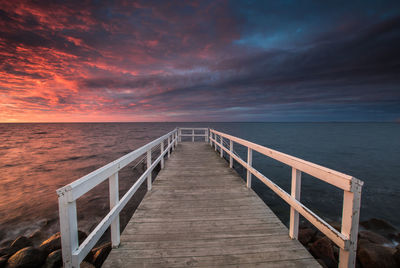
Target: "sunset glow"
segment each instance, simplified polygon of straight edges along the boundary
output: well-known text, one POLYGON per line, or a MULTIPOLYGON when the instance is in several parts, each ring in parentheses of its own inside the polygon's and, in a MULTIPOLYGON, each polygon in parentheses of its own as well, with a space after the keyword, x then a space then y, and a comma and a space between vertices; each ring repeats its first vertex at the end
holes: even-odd
POLYGON ((142 121, 394 121, 400 119, 400 52, 400 5, 395 1, 364 1, 344 6, 338 4, 279 1, 263 1, 247 3, 236 1, 117 1, 113 4, 84 1, 0 1, 0 122, 75 122, 142 121))

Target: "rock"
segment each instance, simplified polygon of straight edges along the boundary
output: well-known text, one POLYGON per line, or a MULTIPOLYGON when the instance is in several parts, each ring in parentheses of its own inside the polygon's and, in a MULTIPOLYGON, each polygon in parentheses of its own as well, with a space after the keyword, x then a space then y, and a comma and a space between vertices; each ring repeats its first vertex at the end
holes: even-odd
POLYGON ((337 267, 337 263, 335 259, 334 253, 333 244, 327 237, 322 237, 314 242, 311 246, 310 249, 311 253, 316 259, 320 259, 325 263, 327 267, 337 267))
POLYGON ((398 230, 389 223, 385 221, 380 219, 373 218, 367 221, 360 222, 360 225, 367 229, 368 230, 372 231, 388 238, 395 236, 398 232, 398 230))
POLYGON ((80 265, 80 268, 96 268, 93 264, 89 263, 84 261, 84 263, 83 261, 80 265))
POLYGON ((108 242, 92 250, 93 255, 93 259, 92 262, 96 268, 102 267, 101 266, 106 259, 108 255, 111 250, 111 242, 108 242))
POLYGON ((316 259, 317 262, 324 268, 328 268, 326 264, 325 264, 323 260, 319 259, 316 259))
POLYGON ((2 268, 6 266, 7 262, 7 258, 1 257, 0 258, 0 268, 2 268))
POLYGON ((357 257, 359 261, 363 268, 371 268, 375 267, 386 268, 392 268, 398 267, 394 258, 394 254, 396 250, 392 248, 383 246, 378 244, 372 243, 365 239, 361 239, 358 244, 357 257))
POLYGON ((16 252, 18 251, 18 250, 8 247, 2 247, 4 248, 0 248, 0 256, 5 258, 7 259, 16 252))
POLYGON ((369 231, 360 231, 358 235, 359 239, 363 239, 367 240, 372 243, 384 245, 382 244, 392 244, 392 242, 383 236, 373 232, 369 231))
MULTIPOLYGON (((46 239, 48 240, 43 241, 39 247, 42 250, 47 254, 48 254, 61 248, 61 237, 60 232, 59 232, 46 239)), ((78 235, 79 243, 81 243, 87 236, 84 232, 80 231, 78 231, 78 235)))
POLYGON ((397 245, 396 251, 393 256, 398 266, 399 268, 400 266, 400 247, 398 246, 397 245))
POLYGON ((33 268, 40 267, 44 262, 46 257, 44 253, 40 250, 36 248, 31 247, 27 247, 20 250, 13 255, 9 258, 7 264, 7 268, 33 268))
POLYGON ((2 247, 9 247, 13 241, 14 240, 5 240, 7 241, 3 241, 0 245, 2 247))
POLYGON ((61 249, 54 251, 48 255, 44 266, 43 268, 58 268, 62 267, 63 263, 62 262, 62 254, 61 249))
POLYGON ((316 233, 316 231, 310 228, 305 228, 307 229, 299 229, 298 238, 298 239, 303 245, 307 245, 310 241, 311 242, 314 237, 316 233))
POLYGON ((43 232, 39 229, 36 230, 28 237, 31 241, 36 243, 43 238, 43 232))
POLYGON ((32 243, 27 237, 23 236, 19 236, 13 241, 10 247, 11 248, 16 249, 16 251, 20 250, 20 249, 32 246, 32 243))

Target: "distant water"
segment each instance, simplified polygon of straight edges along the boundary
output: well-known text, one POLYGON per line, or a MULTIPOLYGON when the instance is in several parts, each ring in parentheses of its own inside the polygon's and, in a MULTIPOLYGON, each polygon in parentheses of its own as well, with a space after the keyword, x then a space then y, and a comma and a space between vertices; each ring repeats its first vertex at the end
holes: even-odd
MULTIPOLYGON (((375 217, 385 219, 400 228, 400 140, 400 124, 390 123, 80 123, 76 124, 0 124, 0 242, 11 239, 21 234, 28 235, 39 228, 50 234, 58 230, 58 211, 56 189, 69 183, 143 145, 178 126, 210 127, 339 171, 353 176, 365 182, 362 194, 362 204, 361 219, 375 217)), ((314 178, 304 175, 302 181, 301 202, 329 221, 339 221, 342 207, 342 192, 314 178)), ((105 214, 108 207, 108 186, 103 184, 78 202, 78 216, 80 228, 87 231, 93 228, 105 214)), ((255 153, 253 163, 258 170, 286 190, 290 191, 291 168, 255 153)), ((254 189, 285 223, 288 219, 289 208, 281 199, 255 179, 254 189)), ((121 174, 121 195, 131 186, 135 179, 134 170, 128 169, 121 174)), ((234 149, 245 158, 245 150, 239 146, 234 149)))

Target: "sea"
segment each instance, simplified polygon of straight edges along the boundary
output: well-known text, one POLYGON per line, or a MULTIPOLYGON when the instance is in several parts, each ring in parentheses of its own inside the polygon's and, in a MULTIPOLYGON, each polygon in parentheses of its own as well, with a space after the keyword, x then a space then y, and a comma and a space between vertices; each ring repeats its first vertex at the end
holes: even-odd
MULTIPOLYGON (((400 123, 286 123, 200 122, 192 123, 22 123, 0 124, 0 244, 5 243, 21 235, 29 236, 36 232, 44 237, 59 231, 58 214, 57 189, 136 149, 178 127, 206 127, 215 129, 350 175, 364 181, 362 192, 360 221, 376 218, 383 219, 400 229, 400 123)), ((302 174, 301 202, 328 222, 340 222, 342 209, 343 191, 306 174, 302 174)), ((106 214, 109 209, 108 192, 108 184, 106 181, 78 200, 78 227, 87 233, 94 228, 106 214)), ((257 153, 253 154, 254 167, 285 190, 290 193, 291 175, 291 167, 257 153)), ((286 225, 289 220, 289 206, 259 180, 253 178, 253 189, 286 225)), ((130 165, 120 173, 120 196, 124 194, 140 175, 141 169, 135 165, 130 165)), ((127 222, 147 190, 143 186, 122 215, 122 222, 127 222)), ((235 143, 235 152, 245 159, 247 150, 235 143)), ((235 162, 235 168, 244 177, 244 170, 235 162)))

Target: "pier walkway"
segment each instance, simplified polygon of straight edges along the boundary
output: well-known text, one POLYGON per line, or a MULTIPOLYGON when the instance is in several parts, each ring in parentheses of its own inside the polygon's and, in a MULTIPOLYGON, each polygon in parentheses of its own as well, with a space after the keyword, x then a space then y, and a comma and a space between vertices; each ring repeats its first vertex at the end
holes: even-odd
POLYGON ((106 231, 110 227, 112 250, 102 267, 319 267, 318 263, 298 241, 299 219, 300 214, 339 247, 339 268, 355 267, 361 193, 363 182, 351 176, 213 129, 203 128, 176 128, 170 132, 73 182, 57 190, 58 197, 63 264, 65 268, 79 268, 82 262, 106 231), (341 230, 337 230, 300 202, 301 174, 306 173, 343 191, 343 204, 341 230), (78 239, 77 200, 104 181, 108 181, 110 210, 81 244, 78 239), (291 167, 291 194, 286 192, 253 166, 253 152, 280 162, 291 167), (289 228, 285 227, 274 214, 252 190, 253 179, 259 180, 290 206, 290 219, 289 228), (142 162, 146 163, 146 169, 128 191, 120 198, 118 175, 121 169, 142 162), (121 235, 119 217, 121 211, 146 180, 148 191, 121 235), (233 164, 242 166, 246 172, 245 182, 233 168, 233 164), (248 152, 245 160, 236 152, 237 148, 248 152), (156 178, 152 177, 154 169, 159 166, 161 170, 156 178))
POLYGON ((230 267, 234 266, 243 267, 321 267, 298 241, 290 239, 287 229, 273 213, 253 191, 247 188, 245 182, 234 170, 229 168, 229 163, 221 159, 210 146, 204 143, 183 142, 178 144, 177 149, 166 162, 165 168, 158 174, 151 191, 147 193, 122 234, 120 247, 112 250, 103 267, 230 267))

